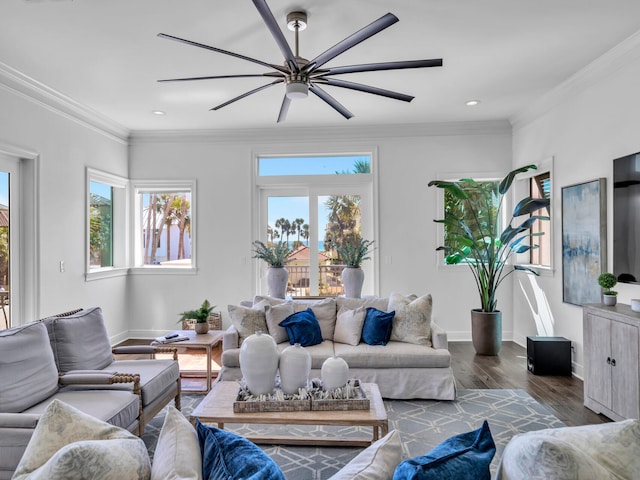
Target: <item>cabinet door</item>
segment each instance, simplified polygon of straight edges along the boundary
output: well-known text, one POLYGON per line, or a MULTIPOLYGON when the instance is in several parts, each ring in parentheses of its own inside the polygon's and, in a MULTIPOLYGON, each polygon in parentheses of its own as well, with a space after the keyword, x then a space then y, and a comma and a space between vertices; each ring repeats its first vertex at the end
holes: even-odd
POLYGON ((584 351, 587 368, 585 371, 585 395, 601 404, 607 408, 611 408, 612 390, 611 371, 611 367, 607 360, 611 358, 611 336, 610 329, 611 321, 605 318, 596 315, 588 314, 584 325, 585 345, 584 351))
POLYGON ((639 382, 639 334, 637 326, 616 322, 611 323, 611 338, 612 360, 615 364, 611 367, 612 383, 612 410, 625 418, 639 418, 640 409, 639 382))

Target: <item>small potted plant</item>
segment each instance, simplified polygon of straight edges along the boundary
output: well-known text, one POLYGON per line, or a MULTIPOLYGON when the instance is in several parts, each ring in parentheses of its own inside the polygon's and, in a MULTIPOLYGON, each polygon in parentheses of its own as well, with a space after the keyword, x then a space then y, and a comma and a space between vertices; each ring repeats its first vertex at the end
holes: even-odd
POLYGON ((617 284, 617 280, 616 276, 611 273, 602 273, 598 278, 598 283, 603 289, 603 304, 608 306, 612 306, 616 305, 617 301, 617 296, 618 292, 611 289, 617 284))
POLYGON ((211 305, 206 298, 198 309, 185 311, 179 314, 181 317, 179 322, 190 319, 192 319, 196 321, 194 328, 197 334, 203 334, 208 333, 209 329, 208 320, 216 305, 211 305))
POLYGON ((346 265, 342 272, 342 280, 346 298, 361 298, 361 294, 364 280, 364 273, 361 267, 363 261, 371 258, 367 256, 374 242, 359 237, 355 240, 349 240, 337 246, 336 249, 339 259, 346 265))
POLYGON ((253 242, 254 252, 253 258, 257 258, 266 262, 270 267, 267 272, 267 280, 269 295, 278 298, 285 298, 288 281, 288 272, 285 266, 288 262, 293 250, 289 248, 287 242, 283 241, 276 243, 272 246, 267 245, 257 240, 253 242))

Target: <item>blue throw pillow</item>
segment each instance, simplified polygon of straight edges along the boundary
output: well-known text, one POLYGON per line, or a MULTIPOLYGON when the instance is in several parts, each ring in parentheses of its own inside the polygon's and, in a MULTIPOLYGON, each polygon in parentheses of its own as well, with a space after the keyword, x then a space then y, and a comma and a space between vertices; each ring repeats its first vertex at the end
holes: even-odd
POLYGON ((433 480, 440 479, 473 480, 490 480, 491 476, 489 468, 496 451, 496 447, 486 419, 480 429, 449 438, 437 446, 430 452, 423 456, 401 462, 394 472, 393 480, 433 480))
POLYGON ((386 345, 391 335, 392 327, 392 322, 395 315, 395 311, 389 312, 385 312, 369 306, 367 309, 362 331, 362 341, 370 345, 386 345))
POLYGON ((257 446, 248 440, 231 432, 202 424, 199 420, 196 420, 196 429, 202 455, 202 468, 203 480, 233 480, 237 479, 258 480, 285 480, 283 473, 275 462, 257 446))
POLYGON ((307 310, 295 313, 289 316, 278 324, 286 329, 291 345, 298 343, 303 347, 315 345, 322 343, 323 339, 319 323, 312 309, 308 308, 307 310))

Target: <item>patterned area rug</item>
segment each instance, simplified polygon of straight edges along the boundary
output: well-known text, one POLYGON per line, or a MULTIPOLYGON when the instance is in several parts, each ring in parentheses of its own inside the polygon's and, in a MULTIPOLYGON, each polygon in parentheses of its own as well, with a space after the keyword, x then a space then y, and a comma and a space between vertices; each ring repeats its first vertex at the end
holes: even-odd
MULTIPOLYGON (((409 458, 423 455, 444 440, 454 435, 479 428, 484 420, 488 420, 497 449, 491 468, 494 474, 503 448, 515 434, 547 428, 555 428, 565 426, 551 412, 522 390, 459 390, 456 401, 413 400, 409 401, 385 400, 389 421, 389 428, 398 430, 402 441, 404 458, 409 458)), ((288 480, 317 480, 328 479, 360 452, 360 448, 334 447, 264 446, 263 450, 277 462, 288 480)), ((319 436, 333 435, 362 437, 371 435, 371 429, 360 427, 333 427, 254 425, 228 425, 230 430, 246 435, 253 434, 292 435, 319 436)), ((152 455, 164 418, 164 413, 160 412, 146 427, 143 439, 152 455)), ((204 396, 191 394, 182 394, 182 412, 187 417, 204 396)))

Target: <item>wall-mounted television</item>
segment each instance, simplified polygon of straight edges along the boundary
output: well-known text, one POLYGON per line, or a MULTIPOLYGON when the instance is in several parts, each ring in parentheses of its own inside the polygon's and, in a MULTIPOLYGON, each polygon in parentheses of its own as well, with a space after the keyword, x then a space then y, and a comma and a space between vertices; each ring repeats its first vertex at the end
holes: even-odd
POLYGON ((613 181, 614 185, 613 204, 613 271, 619 282, 628 283, 640 283, 640 152, 632 154, 613 160, 613 181))

